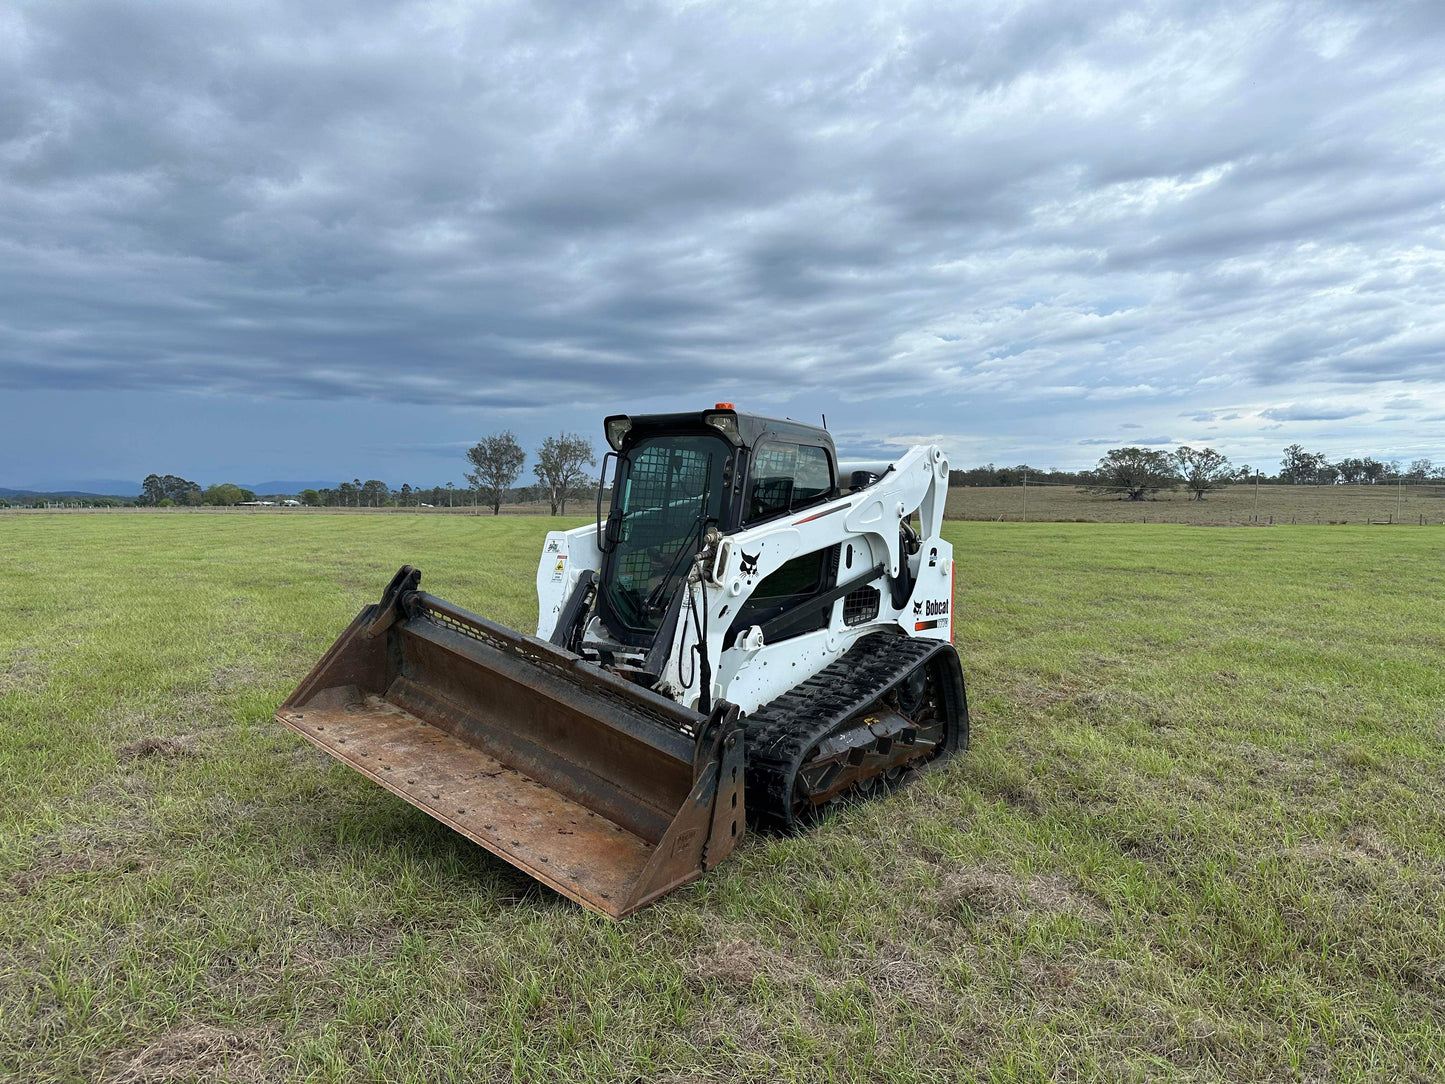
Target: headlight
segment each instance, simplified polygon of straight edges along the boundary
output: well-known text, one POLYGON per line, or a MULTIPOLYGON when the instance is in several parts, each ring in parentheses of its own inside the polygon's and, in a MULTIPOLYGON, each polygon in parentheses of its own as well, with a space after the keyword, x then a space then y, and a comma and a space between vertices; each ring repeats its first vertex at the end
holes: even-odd
POLYGON ((708 412, 703 415, 704 422, 717 428, 731 441, 735 443, 740 443, 740 434, 736 414, 730 410, 726 412, 708 412))
POLYGON ((615 416, 607 419, 604 424, 607 442, 616 451, 620 451, 626 435, 632 427, 632 422, 628 416, 615 416))

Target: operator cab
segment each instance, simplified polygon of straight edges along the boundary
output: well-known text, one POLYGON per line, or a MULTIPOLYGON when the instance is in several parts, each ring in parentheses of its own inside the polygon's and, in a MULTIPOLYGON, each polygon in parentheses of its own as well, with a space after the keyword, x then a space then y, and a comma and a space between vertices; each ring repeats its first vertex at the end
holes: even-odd
POLYGON ((639 649, 670 641, 688 571, 712 528, 723 535, 833 499, 839 495, 837 456, 831 436, 822 427, 739 412, 727 403, 708 411, 638 416, 616 415, 606 418, 605 429, 611 450, 604 459, 602 474, 605 481, 610 460, 615 459, 611 507, 604 522, 598 496, 599 544, 603 554, 594 612, 617 643, 639 649))

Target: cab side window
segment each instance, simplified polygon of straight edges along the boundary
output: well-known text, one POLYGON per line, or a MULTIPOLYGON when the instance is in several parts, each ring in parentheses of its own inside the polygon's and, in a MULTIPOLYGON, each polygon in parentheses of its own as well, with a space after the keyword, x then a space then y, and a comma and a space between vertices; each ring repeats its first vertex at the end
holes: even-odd
POLYGON ((760 444, 753 457, 746 521, 755 522, 826 498, 831 494, 833 486, 832 470, 826 451, 820 447, 772 441, 760 444))

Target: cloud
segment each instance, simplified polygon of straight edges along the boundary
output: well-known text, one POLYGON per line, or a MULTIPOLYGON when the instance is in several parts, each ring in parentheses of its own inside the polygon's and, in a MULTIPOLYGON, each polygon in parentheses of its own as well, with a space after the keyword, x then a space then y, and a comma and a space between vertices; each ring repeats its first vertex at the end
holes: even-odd
POLYGON ((1357 406, 1345 406, 1322 403, 1309 403, 1305 402, 1266 409, 1260 412, 1260 416, 1275 421, 1304 421, 1335 420, 1354 417, 1367 413, 1365 408, 1357 406))
POLYGON ((1145 17, 1124 3, 903 4, 830 3, 787 11, 764 5, 464 5, 80 3, 22 3, 0 18, 0 386, 12 395, 72 392, 388 404, 422 444, 440 409, 511 422, 593 422, 601 404, 651 396, 735 397, 782 409, 843 409, 870 448, 900 432, 950 430, 965 411, 994 441, 1041 459, 1085 433, 1210 420, 1230 403, 1284 402, 1259 416, 1296 422, 1353 418, 1380 389, 1433 402, 1445 393, 1445 212, 1445 116, 1437 107, 1445 24, 1432 4, 1157 2, 1145 17))
POLYGON ((1133 437, 1125 439, 1103 438, 1093 438, 1081 439, 1077 443, 1082 446, 1131 446, 1148 447, 1166 445, 1174 443, 1169 436, 1141 438, 1133 437))

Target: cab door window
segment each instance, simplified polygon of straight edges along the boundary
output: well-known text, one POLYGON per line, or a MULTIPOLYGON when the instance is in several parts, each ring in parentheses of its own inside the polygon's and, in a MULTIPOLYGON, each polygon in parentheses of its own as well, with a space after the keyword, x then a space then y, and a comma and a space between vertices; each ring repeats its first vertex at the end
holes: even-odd
POLYGON ((832 468, 826 451, 820 447, 768 440, 759 445, 753 456, 746 514, 746 522, 756 522, 828 498, 833 490, 832 468))

